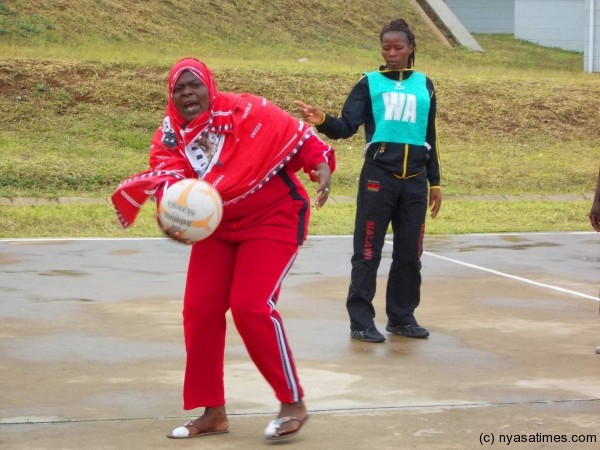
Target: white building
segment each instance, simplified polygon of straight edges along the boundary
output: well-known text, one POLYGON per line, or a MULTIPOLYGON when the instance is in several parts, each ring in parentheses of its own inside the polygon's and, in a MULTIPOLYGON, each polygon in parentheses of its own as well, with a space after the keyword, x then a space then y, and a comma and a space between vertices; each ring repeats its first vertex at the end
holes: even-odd
POLYGON ((468 31, 478 33, 494 33, 513 34, 516 38, 526 40, 547 47, 554 47, 584 53, 584 70, 591 72, 600 72, 600 0, 443 0, 468 31))
POLYGON ((514 34, 515 14, 515 0, 443 0, 462 23, 468 31, 476 33, 497 34, 514 34))

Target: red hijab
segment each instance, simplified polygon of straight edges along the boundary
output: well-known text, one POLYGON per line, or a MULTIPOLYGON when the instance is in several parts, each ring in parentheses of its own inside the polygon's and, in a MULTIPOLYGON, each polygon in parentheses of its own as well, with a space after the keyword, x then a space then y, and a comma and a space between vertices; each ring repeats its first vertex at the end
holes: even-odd
POLYGON ((212 133, 225 136, 224 143, 215 161, 202 178, 215 186, 220 193, 225 205, 239 201, 256 191, 278 172, 299 150, 306 140, 314 133, 313 129, 265 99, 249 94, 239 95, 219 92, 212 74, 206 65, 192 57, 177 62, 171 70, 168 83, 169 96, 162 127, 157 130, 153 138, 149 157, 150 169, 120 183, 111 198, 116 209, 119 221, 124 228, 132 224, 142 205, 150 196, 158 194, 171 183, 180 179, 198 177, 186 155, 186 147, 201 134, 212 133), (210 108, 187 125, 172 101, 173 86, 184 71, 190 71, 203 82, 209 93, 210 108))
POLYGON ((187 58, 179 61, 174 65, 170 72, 168 80, 168 101, 165 113, 165 118, 168 117, 172 126, 176 136, 183 136, 183 133, 190 135, 195 131, 197 132, 207 124, 212 115, 211 113, 214 107, 223 109, 226 98, 217 89, 213 75, 209 68, 203 63, 195 59, 187 58), (193 73, 204 85, 207 88, 209 97, 209 109, 205 111, 194 119, 191 123, 186 124, 181 116, 172 99, 174 87, 182 73, 186 71, 193 73))

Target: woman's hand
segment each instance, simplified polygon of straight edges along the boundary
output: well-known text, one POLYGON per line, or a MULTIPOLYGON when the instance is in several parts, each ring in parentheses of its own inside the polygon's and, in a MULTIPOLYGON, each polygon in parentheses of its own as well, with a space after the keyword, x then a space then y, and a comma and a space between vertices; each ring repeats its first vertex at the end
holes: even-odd
POLYGON ((432 219, 436 217, 441 207, 442 200, 442 196, 441 189, 437 188, 433 188, 435 189, 430 189, 429 196, 429 206, 431 209, 431 217, 432 219))
POLYGON ((159 227, 163 232, 166 236, 179 242, 188 245, 192 245, 194 242, 188 239, 182 237, 184 231, 181 230, 172 226, 167 227, 162 225, 159 214, 156 214, 156 219, 159 227))
POLYGON ((600 201, 594 201, 594 202, 591 209, 589 214, 589 218, 591 222, 592 227, 598 232, 600 232, 600 201))
POLYGON ((317 107, 311 106, 295 99, 292 103, 298 107, 298 111, 301 115, 303 120, 308 123, 315 125, 323 122, 324 116, 323 112, 317 107))
POLYGON ((324 162, 317 165, 315 170, 312 170, 310 174, 312 179, 318 182, 319 186, 317 190, 317 197, 315 201, 315 205, 316 209, 320 209, 326 202, 329 196, 330 190, 331 170, 328 164, 324 162))

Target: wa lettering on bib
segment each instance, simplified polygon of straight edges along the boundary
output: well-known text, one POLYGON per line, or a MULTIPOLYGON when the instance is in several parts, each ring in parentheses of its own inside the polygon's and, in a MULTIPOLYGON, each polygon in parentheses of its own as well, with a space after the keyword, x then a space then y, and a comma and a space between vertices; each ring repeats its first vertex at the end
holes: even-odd
POLYGON ((393 80, 385 77, 380 71, 365 73, 368 79, 375 123, 375 132, 371 142, 382 142, 403 143, 423 146, 425 143, 430 105, 430 98, 425 75, 419 72, 413 72, 411 76, 404 80, 393 80))

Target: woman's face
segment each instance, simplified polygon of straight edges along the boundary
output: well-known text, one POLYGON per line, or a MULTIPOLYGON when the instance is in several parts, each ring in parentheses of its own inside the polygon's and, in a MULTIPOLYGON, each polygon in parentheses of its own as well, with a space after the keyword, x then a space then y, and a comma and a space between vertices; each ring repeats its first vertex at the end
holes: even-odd
POLYGON ((414 48, 409 42, 408 38, 404 32, 393 31, 385 33, 383 36, 381 44, 381 53, 386 63, 388 69, 393 70, 399 70, 408 68, 410 54, 413 52, 414 48))
POLYGON ((173 88, 172 97, 172 101, 184 120, 189 123, 198 116, 208 109, 210 105, 209 98, 209 92, 205 85, 191 72, 186 70, 179 77, 173 88))

